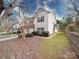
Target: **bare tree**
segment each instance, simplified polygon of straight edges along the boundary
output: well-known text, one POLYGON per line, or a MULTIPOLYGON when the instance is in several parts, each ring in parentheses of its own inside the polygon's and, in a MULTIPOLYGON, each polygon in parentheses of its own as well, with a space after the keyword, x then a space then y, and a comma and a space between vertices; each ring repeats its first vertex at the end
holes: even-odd
MULTIPOLYGON (((33 10, 31 9, 35 8, 32 4, 33 0, 26 0, 28 1, 24 0, 20 0, 22 1, 19 3, 19 8, 20 10, 19 11, 23 13, 23 19, 21 20, 23 20, 20 25, 21 25, 21 30, 20 28, 22 36, 22 37, 25 41, 26 31, 26 29, 28 33, 30 32, 28 32, 30 27, 30 23, 26 21, 28 21, 31 20, 27 18, 26 20, 25 16, 26 15, 27 17, 27 14, 30 18, 30 14, 31 15, 33 10), (24 14, 25 14, 25 15, 24 15, 24 14)), ((21 15, 20 16, 21 18, 21 15)))
POLYGON ((0 0, 0 14, 1 14, 4 8, 3 4, 3 0, 0 0))
POLYGON ((79 0, 71 0, 71 2, 75 11, 76 11, 76 12, 79 17, 79 8, 77 7, 79 7, 78 3, 79 5, 79 0))
POLYGON ((72 16, 79 16, 79 0, 62 0, 63 2, 62 3, 64 4, 62 4, 67 14, 70 14, 72 16))

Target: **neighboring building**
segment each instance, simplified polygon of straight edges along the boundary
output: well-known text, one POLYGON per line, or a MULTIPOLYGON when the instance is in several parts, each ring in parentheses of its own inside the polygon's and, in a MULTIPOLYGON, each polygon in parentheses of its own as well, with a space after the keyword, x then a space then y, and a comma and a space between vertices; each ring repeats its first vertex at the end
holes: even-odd
POLYGON ((0 18, 0 32, 4 32, 9 31, 9 30, 12 25, 13 21, 8 17, 6 18, 0 18))
POLYGON ((13 21, 12 21, 10 16, 12 15, 12 10, 14 9, 10 6, 5 9, 4 8, 3 0, 0 0, 0 32, 10 31, 8 30, 11 26, 13 21))
POLYGON ((33 18, 29 18, 27 21, 23 21, 24 25, 26 29, 30 29, 28 30, 30 34, 31 32, 35 31, 48 31, 50 35, 51 34, 52 34, 57 31, 56 26, 55 28, 56 20, 55 15, 53 11, 48 11, 42 8, 39 8, 36 12, 33 18))

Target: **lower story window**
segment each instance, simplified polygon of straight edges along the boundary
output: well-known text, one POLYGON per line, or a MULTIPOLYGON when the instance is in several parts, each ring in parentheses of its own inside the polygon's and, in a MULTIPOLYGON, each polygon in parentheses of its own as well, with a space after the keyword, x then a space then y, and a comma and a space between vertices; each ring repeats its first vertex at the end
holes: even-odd
POLYGON ((44 30, 43 26, 42 28, 37 28, 37 31, 44 31, 44 30))

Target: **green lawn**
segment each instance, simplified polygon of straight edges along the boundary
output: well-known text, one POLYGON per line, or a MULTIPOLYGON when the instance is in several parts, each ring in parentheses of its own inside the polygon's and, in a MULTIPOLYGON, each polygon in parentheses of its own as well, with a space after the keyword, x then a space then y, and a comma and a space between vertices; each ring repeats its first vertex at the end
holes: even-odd
POLYGON ((53 35, 49 37, 45 40, 42 40, 41 45, 41 54, 43 57, 43 59, 59 59, 63 59, 63 57, 61 58, 61 57, 65 51, 67 48, 68 50, 69 45, 70 47, 69 42, 67 38, 64 33, 60 32, 59 32, 57 33, 56 33, 53 35))

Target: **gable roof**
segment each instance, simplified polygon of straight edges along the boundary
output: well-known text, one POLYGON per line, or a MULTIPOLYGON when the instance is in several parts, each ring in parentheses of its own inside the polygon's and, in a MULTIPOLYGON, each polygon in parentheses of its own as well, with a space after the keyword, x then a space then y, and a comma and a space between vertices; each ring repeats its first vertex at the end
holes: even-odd
POLYGON ((55 11, 53 10, 54 11, 48 10, 46 10, 46 9, 42 7, 38 7, 35 12, 34 18, 35 17, 36 17, 39 12, 40 15, 40 12, 44 11, 48 13, 53 13, 55 11))
POLYGON ((38 13, 40 11, 45 11, 49 13, 50 12, 45 9, 41 7, 39 7, 38 9, 37 7, 36 13, 38 13))
POLYGON ((48 13, 50 12, 41 7, 38 7, 35 12, 35 16, 39 13, 43 11, 47 12, 48 13))

